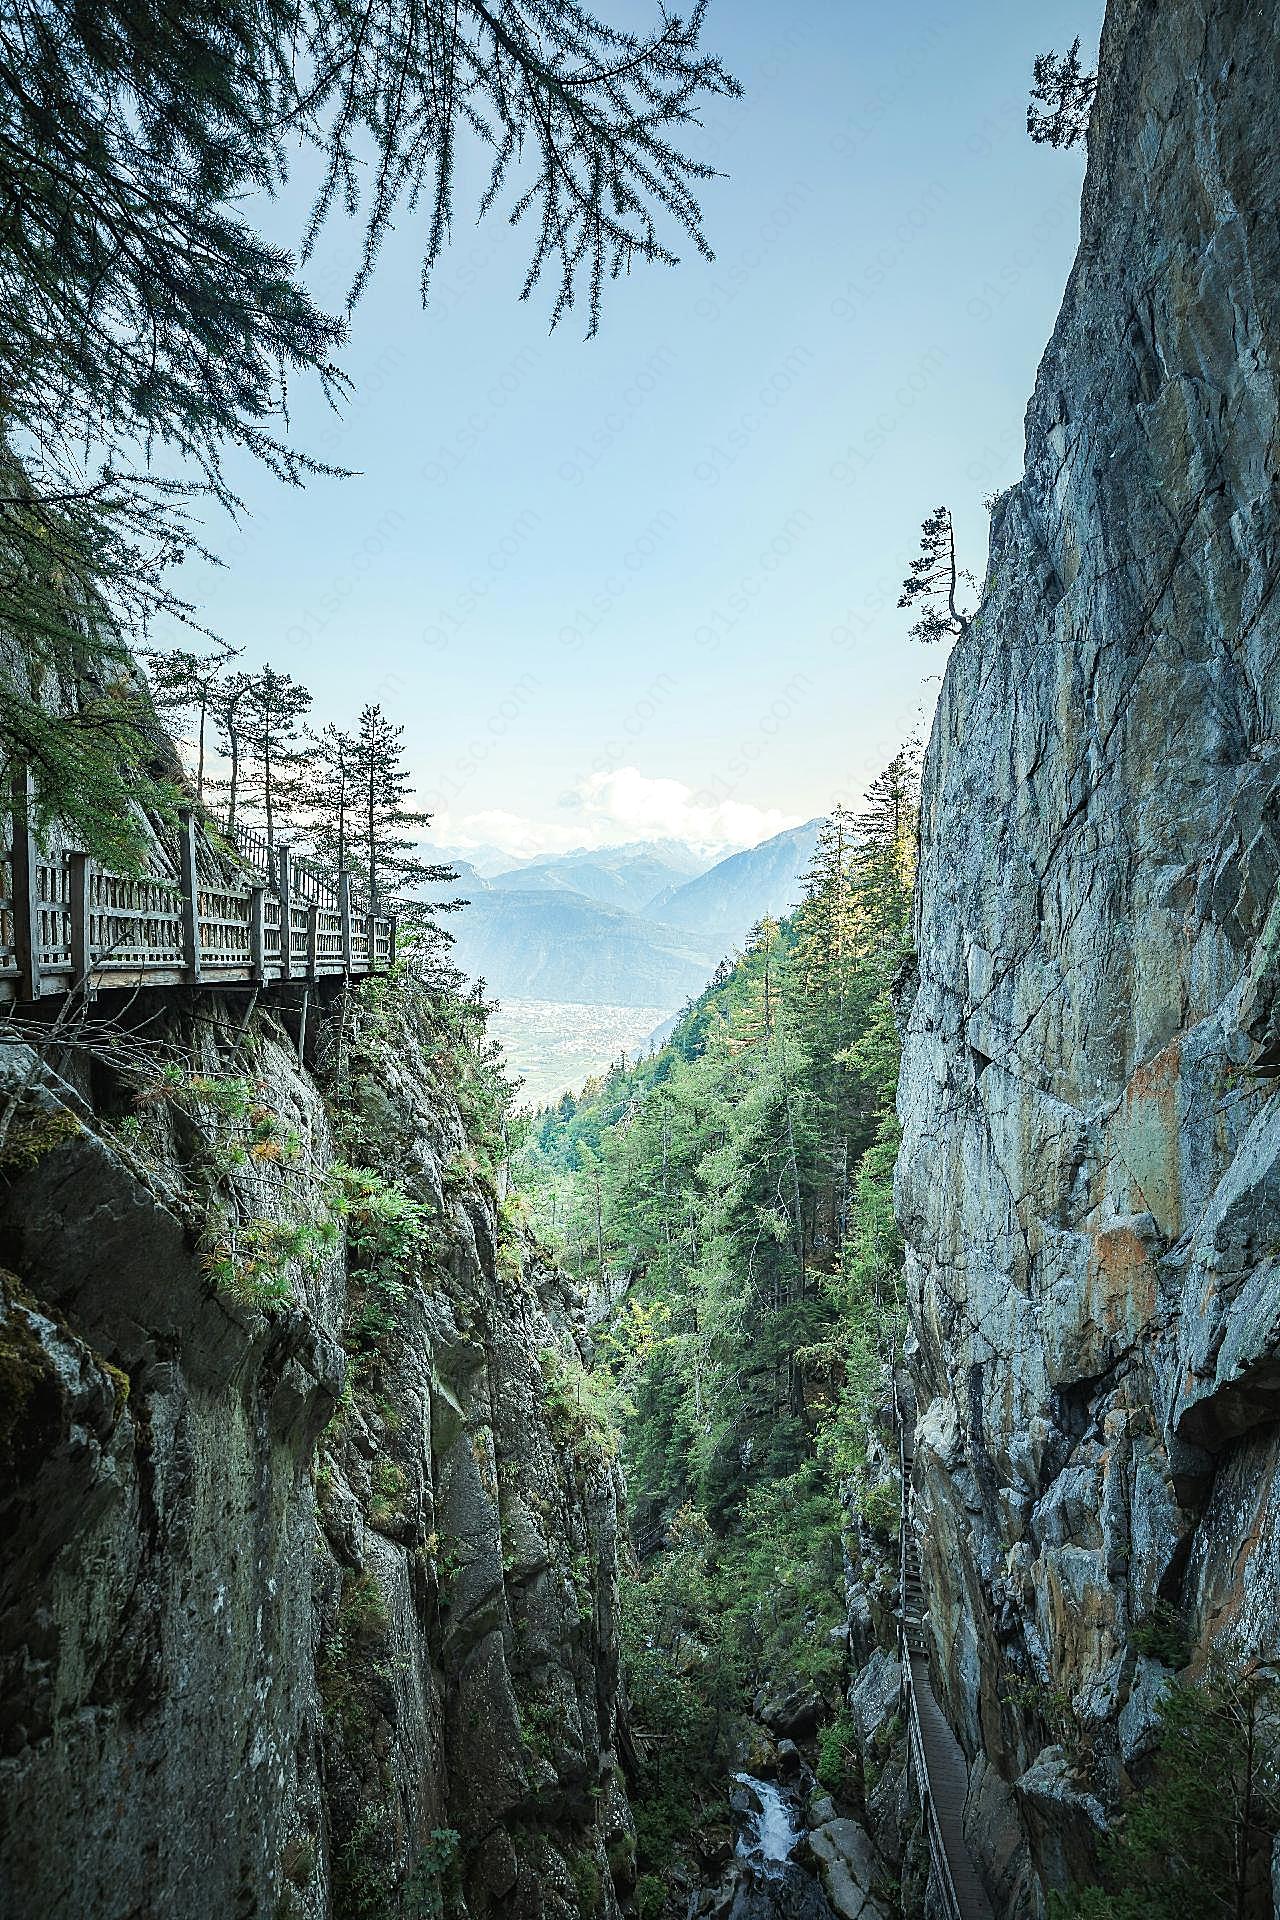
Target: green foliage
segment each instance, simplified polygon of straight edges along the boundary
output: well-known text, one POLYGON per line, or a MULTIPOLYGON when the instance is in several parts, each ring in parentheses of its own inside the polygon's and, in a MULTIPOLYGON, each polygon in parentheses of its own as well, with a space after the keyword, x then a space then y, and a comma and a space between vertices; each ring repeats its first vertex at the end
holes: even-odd
POLYGON ((1196 1682, 1171 1679, 1159 1704, 1161 1730, 1152 1778, 1132 1795, 1100 1857, 1100 1882, 1053 1899, 1054 1920, 1184 1920, 1188 1914, 1246 1920, 1270 1920, 1270 1851, 1280 1823, 1280 1777, 1276 1685, 1272 1674, 1217 1665, 1196 1682))
POLYGON ((1083 140, 1087 133, 1098 76, 1085 71, 1082 64, 1080 40, 1077 36, 1065 55, 1060 56, 1051 50, 1034 57, 1033 82, 1026 118, 1027 131, 1033 142, 1066 149, 1083 140))
POLYGON ((917 607, 917 617, 910 631, 911 637, 926 644, 962 638, 972 621, 973 612, 959 607, 956 597, 962 583, 975 588, 974 576, 958 566, 954 527, 950 510, 942 505, 927 516, 922 526, 920 552, 910 565, 898 603, 900 608, 917 607))
POLYGON ((852 1720, 847 1709, 842 1709, 819 1733, 816 1772, 820 1782, 831 1794, 845 1798, 853 1797, 859 1778, 859 1758, 852 1720))
POLYGON ((372 1499, 368 1515, 369 1525, 384 1532, 400 1526, 405 1518, 410 1489, 408 1477, 402 1467, 384 1456, 375 1461, 371 1474, 372 1499))
POLYGON ((375 1577, 369 1571, 357 1572, 349 1569, 344 1572, 342 1592, 335 1620, 320 1644, 317 1673, 321 1701, 327 1725, 340 1734, 348 1749, 354 1749, 367 1739, 370 1726, 370 1705, 378 1682, 373 1664, 385 1643, 389 1622, 385 1602, 375 1577))
MULTIPOLYGON (((162 742, 149 697, 126 651, 109 634, 93 639, 77 629, 66 603, 66 584, 62 582, 41 596, 28 587, 22 607, 0 586, 0 613, 7 608, 29 629, 16 671, 0 657, 0 781, 8 795, 14 776, 25 768, 32 774, 33 800, 30 823, 40 846, 49 848, 51 827, 57 822, 67 843, 89 852, 113 871, 136 875, 146 870, 152 842, 147 815, 163 830, 176 828, 178 808, 185 802, 178 765, 162 742)), ((3 551, 5 514, 0 504, 0 547, 3 551)))
POLYGON ((265 1217, 222 1222, 220 1232, 215 1228, 201 1255, 201 1265, 215 1290, 261 1310, 286 1303, 292 1296, 294 1272, 317 1273, 333 1255, 337 1238, 336 1226, 329 1214, 278 1219, 265 1217))
POLYGON ((543 1385, 543 1400, 554 1437, 572 1454, 587 1465, 592 1456, 612 1458, 616 1450, 616 1435, 610 1416, 606 1384, 590 1375, 575 1353, 570 1357, 555 1348, 542 1348, 537 1357, 543 1385))
POLYGON ((666 1909, 667 1893, 666 1882, 657 1874, 645 1873, 637 1880, 633 1900, 636 1920, 660 1920, 666 1909))
POLYGON ((1186 1621, 1176 1609, 1163 1602, 1158 1602, 1149 1619, 1134 1626, 1130 1634, 1130 1643, 1137 1652, 1158 1661, 1173 1670, 1183 1669, 1191 1659, 1193 1648, 1186 1621))
MULTIPOLYGON (((597 1352, 611 1389, 602 1406, 618 1423, 644 1563, 624 1587, 623 1658, 644 1773, 634 1799, 641 1871, 660 1877, 732 1758, 744 1711, 758 1685, 797 1684, 837 1699, 843 1658, 839 1639, 845 1487, 852 1481, 869 1527, 889 1542, 897 1532, 896 1493, 864 1479, 867 1435, 903 1332, 902 1251, 892 1207, 898 1038, 889 994, 909 945, 916 807, 914 755, 904 752, 874 784, 861 816, 838 810, 821 832, 801 903, 788 922, 762 921, 734 961, 722 967, 656 1056, 610 1072, 535 1118, 515 1170, 542 1231, 554 1231, 581 1280, 619 1300, 597 1334, 597 1352)), ((553 1420, 567 1416, 565 1385, 553 1370, 546 1387, 553 1420)), ((828 1772, 848 1764, 843 1727, 827 1751, 828 1772)))
POLYGON ((335 1911, 343 1916, 343 1920, 393 1920, 394 1908, 392 1904, 397 1878, 394 1861, 390 1857, 385 1843, 389 1824, 389 1814, 386 1806, 376 1805, 364 1809, 335 1855, 335 1911))
POLYGON ((447 864, 424 862, 416 850, 421 841, 421 828, 429 824, 431 816, 409 805, 411 779, 404 764, 403 727, 395 725, 377 703, 363 707, 344 762, 344 777, 350 788, 353 864, 358 862, 370 891, 371 909, 376 912, 393 897, 414 896, 422 887, 449 884, 457 876, 447 864))
POLYGON ((421 1848, 404 1884, 401 1909, 402 1920, 436 1920, 448 1911, 459 1890, 458 1858, 460 1834, 453 1828, 436 1828, 421 1848))
MULTIPOLYGON (((333 407, 350 391, 334 361, 347 323, 315 306, 291 252, 255 231, 244 210, 285 188, 300 152, 318 160, 317 193, 298 241, 309 253, 334 206, 366 216, 350 301, 362 291, 398 207, 425 209, 421 296, 450 235, 460 149, 488 152, 477 197, 481 217, 501 201, 531 235, 524 296, 550 271, 556 320, 584 290, 594 331, 606 282, 636 261, 675 261, 658 225, 672 224, 708 254, 695 187, 713 171, 677 144, 699 101, 739 91, 718 60, 700 49, 703 8, 639 36, 576 5, 490 8, 476 0, 445 8, 429 0, 369 11, 318 0, 185 11, 103 5, 49 9, 32 0, 12 0, 5 12, 0 167, 5 215, 0 243, 7 322, 0 344, 4 421, 0 442, 0 623, 11 645, 0 661, 0 774, 30 765, 41 819, 62 818, 80 843, 114 868, 139 868, 149 844, 141 808, 171 816, 181 778, 126 654, 162 617, 198 628, 197 608, 171 590, 171 569, 190 556, 214 559, 199 539, 196 500, 205 495, 238 511, 226 454, 255 457, 289 485, 333 470, 289 440, 290 383, 301 373, 333 407)), ((264 793, 270 833, 277 823, 270 775, 264 793)))
MULTIPOLYGON (((631 1798, 637 1833, 637 1859, 642 1870, 661 1872, 697 1820, 700 1795, 719 1786, 728 1761, 744 1677, 722 1607, 714 1541, 704 1517, 690 1507, 675 1517, 667 1532, 668 1545, 623 1586, 620 1638, 632 1718, 646 1753, 643 1776, 631 1798)), ((636 1889, 637 1911, 641 1911, 643 1875, 636 1889)))
POLYGON ((892 1543, 898 1536, 900 1520, 900 1491, 891 1480, 880 1480, 869 1486, 863 1485, 857 1500, 858 1509, 871 1531, 886 1543, 892 1543))
POLYGON ((372 1169, 352 1167, 344 1162, 334 1162, 326 1181, 329 1203, 346 1224, 348 1243, 363 1269, 393 1268, 400 1272, 410 1267, 427 1242, 428 1211, 401 1186, 372 1169))
POLYGON ((583 1920, 590 1920, 599 1912, 603 1893, 603 1881, 598 1865, 589 1854, 580 1851, 570 1854, 568 1863, 577 1898, 579 1913, 583 1920))

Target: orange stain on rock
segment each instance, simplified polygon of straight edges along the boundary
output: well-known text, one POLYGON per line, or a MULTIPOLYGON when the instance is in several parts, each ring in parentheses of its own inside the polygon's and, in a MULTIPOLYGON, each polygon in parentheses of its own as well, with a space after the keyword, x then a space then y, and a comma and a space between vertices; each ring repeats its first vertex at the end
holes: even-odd
POLYGON ((1156 1309, 1156 1273, 1148 1244, 1128 1226, 1116 1226, 1095 1231, 1089 1274, 1088 1312, 1091 1322, 1105 1338, 1121 1335, 1130 1339, 1153 1321, 1156 1309))
POLYGON ((1154 1057, 1134 1070, 1125 1088, 1122 1149, 1123 1160, 1145 1204, 1168 1239, 1176 1238, 1180 1230, 1181 1195, 1178 1105, 1182 1041, 1179 1035, 1154 1057))

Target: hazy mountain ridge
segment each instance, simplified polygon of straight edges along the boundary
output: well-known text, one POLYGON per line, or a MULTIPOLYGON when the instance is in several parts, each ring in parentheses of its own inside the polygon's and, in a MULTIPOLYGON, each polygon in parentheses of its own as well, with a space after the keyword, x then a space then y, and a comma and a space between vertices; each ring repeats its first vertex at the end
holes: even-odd
POLYGON ((643 1049, 652 1033, 664 1036, 684 1003, 701 991, 720 960, 741 947, 753 925, 766 913, 780 915, 793 906, 817 836, 815 820, 705 867, 705 857, 680 842, 651 842, 551 856, 485 877, 466 859, 456 860, 461 878, 451 892, 466 895, 470 904, 450 920, 456 962, 511 1011, 496 1027, 533 1101, 551 1097, 607 1066, 620 1045, 643 1049))
POLYGON ((795 904, 801 877, 811 861, 821 821, 814 819, 743 851, 730 855, 700 875, 653 897, 647 904, 647 912, 667 925, 684 928, 711 942, 718 959, 743 942, 752 925, 767 913, 779 918, 795 904))
POLYGON ((464 971, 483 979, 496 995, 597 1005, 656 1007, 675 1006, 700 988, 713 961, 702 942, 680 929, 666 927, 624 910, 562 888, 507 890, 490 888, 476 894, 450 926, 456 937, 455 958, 464 971))
POLYGON ((705 871, 705 866, 691 850, 673 844, 671 852, 661 851, 662 845, 644 844, 588 851, 533 862, 490 877, 493 888, 505 891, 556 891, 572 893, 643 916, 655 895, 681 888, 689 879, 705 871))

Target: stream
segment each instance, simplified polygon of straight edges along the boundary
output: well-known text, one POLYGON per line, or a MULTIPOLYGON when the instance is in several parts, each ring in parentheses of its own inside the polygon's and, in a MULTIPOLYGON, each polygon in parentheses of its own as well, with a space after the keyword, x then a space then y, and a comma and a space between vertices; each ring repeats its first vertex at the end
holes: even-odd
POLYGON ((742 1872, 727 1920, 834 1920, 833 1912, 816 1878, 791 1858, 802 1836, 792 1802, 774 1783, 738 1772, 734 1805, 739 1814, 740 1829, 735 1851, 742 1872))

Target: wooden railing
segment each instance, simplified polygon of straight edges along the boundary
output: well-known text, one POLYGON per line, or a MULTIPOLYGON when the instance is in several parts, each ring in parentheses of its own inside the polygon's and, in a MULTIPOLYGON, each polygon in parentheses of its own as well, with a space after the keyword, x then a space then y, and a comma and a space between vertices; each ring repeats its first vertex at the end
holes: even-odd
POLYGON ((900 1510, 898 1634, 904 1710, 907 1724, 909 1768, 919 1795, 937 1899, 946 1920, 993 1920, 990 1903, 973 1866, 963 1836, 963 1799, 968 1776, 962 1755, 937 1702, 930 1679, 919 1555, 911 1513, 911 1484, 914 1450, 914 1406, 904 1406, 896 1372, 892 1380, 894 1418, 898 1441, 901 1493, 900 1510))
POLYGON ((396 916, 373 913, 366 895, 350 872, 331 880, 250 828, 227 834, 243 872, 211 852, 190 810, 180 813, 176 853, 157 839, 150 872, 131 876, 104 868, 85 852, 65 848, 43 851, 32 829, 33 808, 29 775, 15 780, 0 878, 0 1000, 26 1002, 66 992, 83 983, 91 990, 132 985, 215 985, 361 976, 391 968, 396 952, 396 916), (215 865, 226 870, 214 879, 207 870, 215 865))

